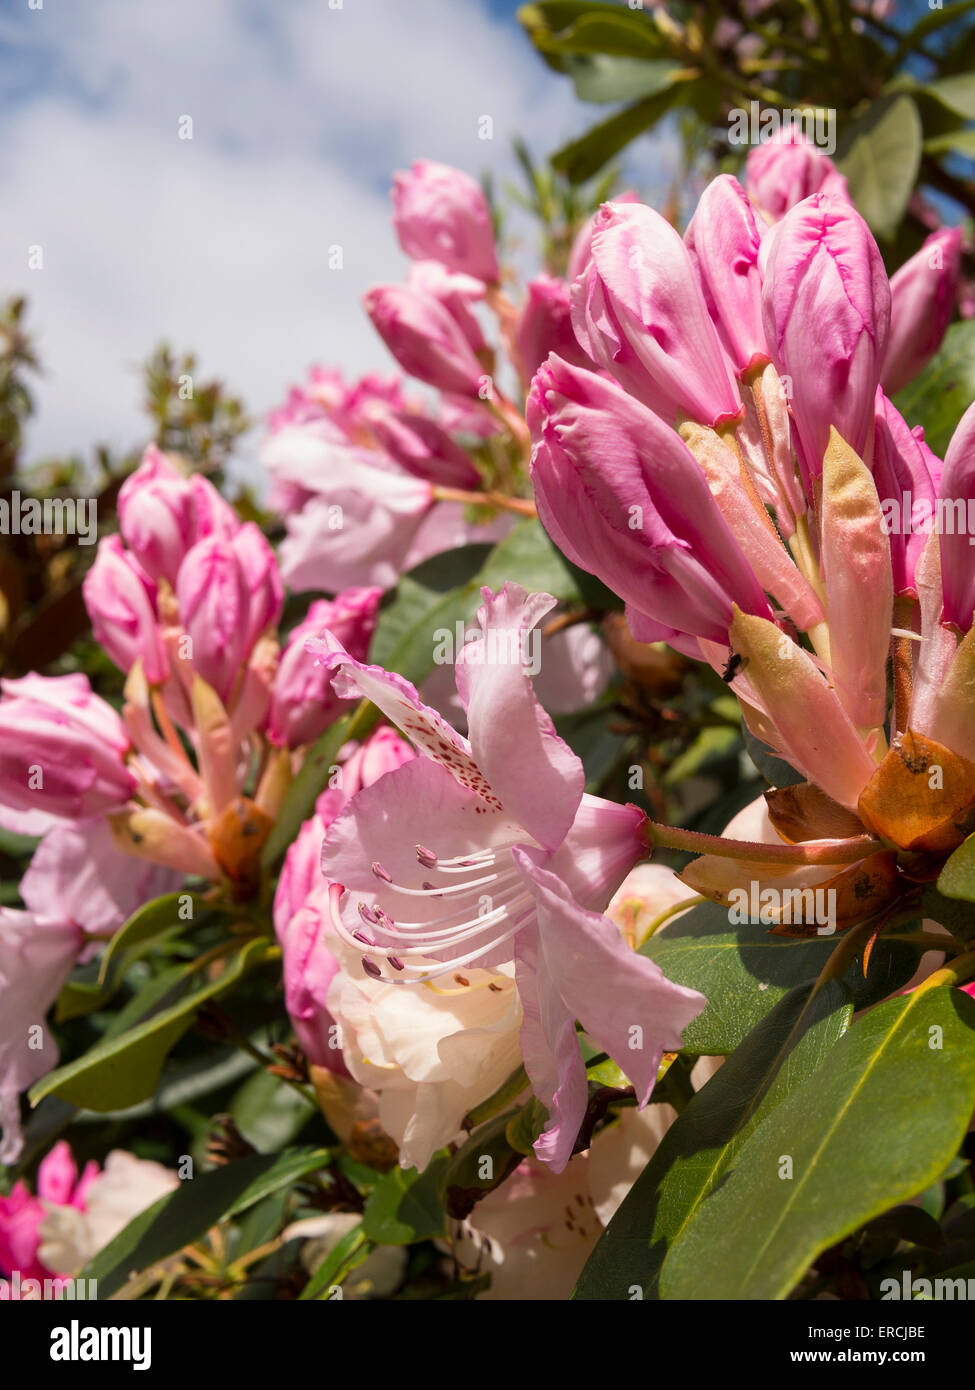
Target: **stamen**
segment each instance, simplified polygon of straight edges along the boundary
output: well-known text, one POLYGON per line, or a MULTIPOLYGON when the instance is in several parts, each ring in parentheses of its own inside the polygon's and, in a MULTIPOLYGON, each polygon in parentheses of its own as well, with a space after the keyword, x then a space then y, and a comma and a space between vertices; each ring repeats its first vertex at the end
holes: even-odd
POLYGON ((362 957, 362 965, 364 970, 369 976, 379 979, 383 978, 381 969, 373 961, 367 957, 362 957))
POLYGON ((371 868, 374 875, 384 881, 391 884, 393 881, 391 875, 385 870, 381 864, 377 861, 372 864, 371 868))

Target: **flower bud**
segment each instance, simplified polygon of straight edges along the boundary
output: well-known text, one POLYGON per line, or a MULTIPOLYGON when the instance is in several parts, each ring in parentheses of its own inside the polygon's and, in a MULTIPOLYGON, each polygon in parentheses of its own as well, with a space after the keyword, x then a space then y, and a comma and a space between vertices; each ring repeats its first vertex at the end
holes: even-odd
POLYGON ((536 370, 552 351, 573 365, 590 368, 594 365, 578 342, 572 324, 569 286, 563 281, 548 275, 542 275, 529 283, 525 302, 517 323, 516 341, 524 385, 528 386, 536 370))
POLYGON ((282 654, 273 689, 268 732, 275 745, 295 748, 313 741, 348 707, 348 702, 339 700, 332 690, 330 673, 307 643, 309 639, 322 639, 326 631, 331 631, 356 660, 365 660, 375 623, 382 591, 379 587, 345 589, 332 600, 320 600, 313 602, 304 621, 295 627, 282 654))
POLYGON ((735 601, 761 616, 771 613, 763 592, 710 491, 702 469, 680 438, 654 414, 604 378, 566 364, 553 355, 537 372, 527 406, 533 442, 532 470, 540 519, 555 543, 574 563, 597 575, 625 600, 632 610, 670 628, 725 643, 735 601))
POLYGON ((450 312, 432 295, 408 285, 379 285, 369 290, 364 298, 364 307, 386 345, 406 372, 440 390, 477 398, 483 370, 464 333, 450 312))
POLYGON ((107 538, 100 543, 96 559, 83 582, 83 594, 95 638, 119 668, 126 674, 140 657, 149 684, 161 684, 168 677, 168 664, 163 646, 155 607, 156 587, 130 552, 126 551, 118 535, 107 538))
POLYGON ((961 232, 959 228, 946 228, 929 236, 919 251, 899 268, 891 279, 891 327, 881 380, 885 392, 892 396, 914 379, 934 355, 941 343, 954 311, 961 263, 961 232))
POLYGON ((746 165, 746 191, 750 198, 774 221, 780 220, 795 204, 817 193, 849 198, 848 184, 829 157, 814 145, 790 129, 782 138, 766 141, 750 150, 746 165))
POLYGON ((751 204, 737 180, 729 175, 722 175, 712 181, 704 191, 685 234, 685 243, 696 268, 709 312, 731 361, 740 374, 769 360, 762 319, 762 280, 758 262, 762 231, 751 204))
POLYGON ((122 806, 133 793, 136 781, 124 763, 131 744, 124 726, 110 705, 92 692, 86 675, 76 674, 50 678, 32 674, 22 678, 0 681, 0 820, 0 824, 30 835, 47 828, 56 820, 76 820, 122 806))
POLYGON ((395 174, 393 190, 394 224, 402 249, 410 258, 436 260, 451 270, 473 276, 491 284, 500 278, 491 212, 483 190, 469 175, 450 166, 418 159, 409 171, 395 174))
POLYGON ((968 408, 955 430, 946 452, 940 488, 943 518, 939 515, 941 571, 944 606, 943 619, 964 634, 972 627, 975 608, 975 568, 971 543, 973 531, 967 519, 975 513, 975 403, 968 408))
POLYGON ((599 212, 592 240, 592 256, 587 271, 572 287, 572 321, 578 341, 593 361, 615 376, 627 390, 672 425, 678 412, 711 426, 737 419, 742 409, 739 393, 703 296, 691 258, 678 232, 649 206, 606 203, 599 212))
POLYGON ((875 397, 889 336, 890 289, 882 258, 867 225, 849 202, 820 193, 796 205, 763 243, 764 272, 763 317, 766 335, 778 372, 791 380, 791 398, 805 480, 821 475, 831 425, 868 464, 874 421, 875 397))
POLYGON ((226 705, 248 652, 251 598, 248 574, 242 556, 231 542, 212 537, 199 542, 189 551, 180 568, 176 590, 181 623, 192 644, 192 660, 194 669, 226 705))

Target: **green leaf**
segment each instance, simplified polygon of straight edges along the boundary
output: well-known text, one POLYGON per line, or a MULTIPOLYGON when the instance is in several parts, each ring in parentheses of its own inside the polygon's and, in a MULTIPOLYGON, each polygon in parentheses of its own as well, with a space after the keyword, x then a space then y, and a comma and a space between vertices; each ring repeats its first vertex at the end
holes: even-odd
POLYGON ((968 120, 975 120, 975 73, 967 72, 938 79, 925 85, 923 90, 935 98, 945 107, 968 120))
POLYGON ((926 442, 938 457, 943 457, 956 426, 975 395, 975 319, 950 325, 937 353, 916 379, 896 395, 895 404, 912 426, 920 424, 924 427, 926 442))
POLYGON ((932 154, 953 153, 958 154, 970 159, 975 159, 975 128, 966 128, 930 137, 925 140, 923 148, 925 153, 932 154))
POLYGON ((689 102, 698 84, 686 81, 630 105, 592 128, 585 134, 559 149, 550 159, 554 167, 564 173, 573 184, 583 183, 595 174, 628 144, 656 124, 678 101, 689 102))
POLYGON ((944 865, 937 881, 938 891, 945 897, 975 902, 975 835, 971 835, 953 852, 944 865))
POLYGON ((285 853, 297 836, 303 822, 313 814, 315 803, 326 784, 341 748, 348 740, 365 738, 379 720, 379 710, 364 700, 352 713, 344 716, 323 733, 307 752, 299 772, 289 787, 261 853, 262 867, 268 872, 285 853))
MULTIPOLYGON (((702 991, 708 1002, 701 1014, 684 1030, 682 1051, 702 1055, 725 1055, 733 1051, 771 1008, 794 986, 816 979, 836 945, 836 936, 804 939, 772 935, 767 927, 755 922, 732 927, 727 908, 703 902, 660 930, 641 946, 640 952, 656 962, 670 981, 702 991)), ((861 955, 856 956, 846 979, 859 1009, 884 997, 908 981, 917 967, 918 951, 915 945, 879 937, 870 959, 868 980, 863 979, 861 955)))
POLYGON ((165 895, 146 904, 131 916, 112 938, 101 960, 99 979, 103 987, 110 990, 119 982, 131 964, 145 954, 145 950, 161 935, 184 922, 194 922, 198 908, 206 909, 206 905, 201 897, 180 892, 165 895), (189 917, 186 911, 189 898, 189 917))
POLYGON ((617 606, 619 602, 601 582, 572 565, 555 546, 537 519, 526 518, 519 521, 491 552, 476 579, 478 594, 482 585, 498 591, 507 580, 513 580, 530 592, 547 592, 562 601, 578 603, 584 601, 607 607, 617 606))
POLYGON ((130 1030, 104 1039, 82 1056, 56 1069, 41 1079, 30 1091, 31 1104, 35 1104, 46 1095, 57 1095, 72 1104, 101 1112, 127 1108, 149 1097, 156 1089, 166 1056, 192 1024, 197 1010, 203 1004, 224 994, 238 983, 245 973, 264 959, 270 942, 262 938, 250 941, 232 957, 220 976, 130 1030))
POLYGON ((437 1154, 425 1170, 394 1168, 381 1179, 367 1201, 363 1217, 363 1229, 367 1237, 377 1244, 403 1245, 444 1235, 447 1231, 444 1204, 444 1186, 449 1157, 445 1150, 437 1154))
POLYGON ((815 1072, 849 1026, 853 1010, 847 990, 833 981, 811 999, 813 984, 802 985, 786 994, 681 1112, 610 1223, 585 1266, 574 1294, 575 1299, 629 1299, 632 1287, 640 1286, 643 1298, 656 1298, 660 1269, 668 1249, 714 1189, 745 1141, 790 1091, 815 1072))
POLYGON ((806 779, 789 764, 779 757, 752 733, 743 720, 741 730, 749 756, 758 770, 772 787, 783 788, 803 782, 806 779))
POLYGON ((975 936, 975 911, 970 902, 959 895, 945 896, 935 884, 927 883, 923 887, 919 910, 919 916, 923 919, 931 919, 942 926, 961 941, 968 942, 975 936))
POLYGON ((920 1193, 940 1176, 965 1134, 975 1102, 975 1002, 961 991, 943 986, 888 1000, 860 1019, 834 1049, 829 1063, 783 1100, 742 1146, 727 1181, 710 1197, 670 1249, 659 1278, 663 1297, 676 1299, 780 1299, 786 1297, 821 1252, 889 1208, 920 1193), (781 1176, 784 1159, 790 1159, 792 1176, 781 1176))
POLYGON ((529 32, 536 47, 544 54, 613 54, 636 58, 655 58, 668 51, 668 46, 661 32, 645 14, 612 4, 587 4, 576 6, 557 0, 552 3, 541 2, 523 5, 518 12, 518 19, 529 32))
POLYGON ((595 54, 587 57, 571 56, 565 59, 565 68, 572 80, 576 95, 580 100, 598 104, 617 102, 630 102, 662 92, 672 85, 680 68, 671 60, 648 60, 604 54, 595 54))
POLYGON ((82 1277, 97 1279, 99 1298, 109 1298, 133 1273, 142 1271, 203 1237, 212 1226, 242 1212, 282 1188, 293 1186, 299 1179, 324 1167, 330 1160, 329 1150, 306 1148, 275 1154, 254 1154, 182 1182, 178 1189, 163 1197, 129 1223, 82 1271, 82 1277))
POLYGON ((328 1299, 333 1288, 339 1287, 350 1272, 367 1258, 373 1247, 361 1223, 346 1234, 329 1253, 315 1271, 299 1296, 299 1301, 328 1299))
POLYGON ((837 166, 848 179, 853 200, 876 236, 887 239, 893 238, 914 188, 920 163, 922 142, 921 121, 914 101, 906 93, 880 98, 847 129, 836 158, 837 166))
POLYGON ((308 1100, 293 1086, 260 1067, 244 1081, 230 1102, 229 1110, 245 1138, 260 1151, 278 1150, 291 1143, 313 1114, 318 1113, 308 1100))

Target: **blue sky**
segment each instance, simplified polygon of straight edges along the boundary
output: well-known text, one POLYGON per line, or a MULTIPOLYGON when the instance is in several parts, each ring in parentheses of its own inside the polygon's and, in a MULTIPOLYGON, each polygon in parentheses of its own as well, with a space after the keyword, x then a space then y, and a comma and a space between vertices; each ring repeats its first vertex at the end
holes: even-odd
MULTIPOLYGON (((161 338, 199 352, 203 374, 222 374, 256 412, 271 406, 313 360, 343 366, 351 372, 392 364, 358 306, 362 293, 372 282, 402 278, 405 268, 387 217, 391 174, 420 155, 503 177, 513 175, 510 137, 522 132, 537 152, 549 152, 600 114, 575 102, 569 85, 541 64, 514 18, 515 0, 343 0, 339 9, 322 0, 47 0, 31 11, 26 0, 5 0, 0 9, 0 199, 0 293, 27 293, 45 372, 37 391, 39 414, 28 435, 29 456, 131 444, 144 433, 135 366, 161 338), (477 121, 485 113, 494 117, 494 140, 478 139, 477 121), (328 271, 328 247, 343 246, 344 269, 328 271), (28 247, 43 247, 44 269, 28 270, 28 247), (178 138, 179 119, 193 119, 193 140, 178 138)), ((665 142, 637 151, 630 171, 643 185, 664 183, 674 152, 665 142)))

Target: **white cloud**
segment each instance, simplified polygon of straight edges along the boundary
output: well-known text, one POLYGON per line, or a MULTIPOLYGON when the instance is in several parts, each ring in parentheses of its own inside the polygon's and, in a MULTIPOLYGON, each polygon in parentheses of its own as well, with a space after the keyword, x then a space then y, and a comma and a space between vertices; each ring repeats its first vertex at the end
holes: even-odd
POLYGON ((420 156, 511 176, 510 136, 522 132, 538 152, 547 152, 600 113, 574 103, 568 84, 545 69, 514 20, 494 19, 480 0, 347 0, 336 10, 325 0, 169 0, 164 4, 130 0, 45 0, 44 7, 5 27, 4 40, 40 80, 7 91, 5 141, 0 150, 0 290, 27 293, 45 371, 28 445, 32 456, 87 448, 98 441, 125 447, 144 436, 136 365, 161 338, 198 351, 204 375, 222 375, 256 413, 273 404, 313 360, 338 364, 353 372, 393 366, 358 305, 369 283, 401 277, 405 265, 389 224, 388 188, 393 171, 420 156), (44 270, 27 270, 28 246, 44 247, 44 270), (344 247, 344 270, 327 269, 328 246, 344 247), (494 117, 494 141, 478 140, 478 118, 494 117), (177 138, 181 115, 193 116, 193 140, 177 138))

